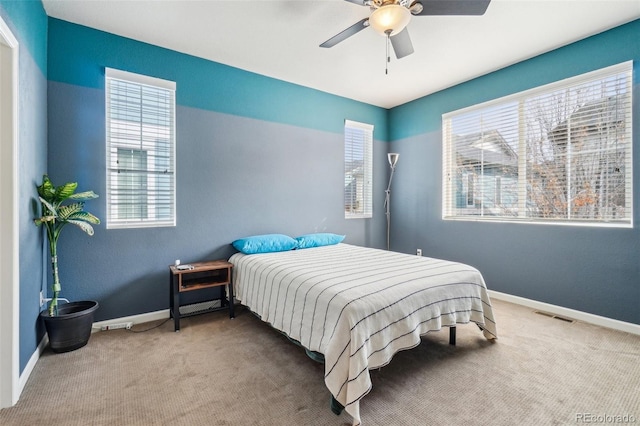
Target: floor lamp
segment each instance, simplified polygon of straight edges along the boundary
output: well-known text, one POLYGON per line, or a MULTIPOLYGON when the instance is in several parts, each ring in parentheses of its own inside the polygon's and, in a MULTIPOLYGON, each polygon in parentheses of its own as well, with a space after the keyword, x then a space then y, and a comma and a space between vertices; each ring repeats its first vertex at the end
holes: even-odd
POLYGON ((398 161, 400 154, 396 153, 388 153, 388 161, 390 165, 390 176, 388 186, 385 192, 386 196, 384 205, 386 210, 387 228, 387 250, 390 250, 390 204, 391 184, 396 165, 398 161))

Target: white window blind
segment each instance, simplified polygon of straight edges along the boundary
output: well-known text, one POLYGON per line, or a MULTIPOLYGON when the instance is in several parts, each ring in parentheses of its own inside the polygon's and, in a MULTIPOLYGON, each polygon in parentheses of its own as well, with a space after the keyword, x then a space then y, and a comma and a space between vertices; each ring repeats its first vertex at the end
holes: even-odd
POLYGON ((175 92, 176 86, 174 82, 106 68, 106 141, 107 173, 107 228, 119 228, 175 226, 176 222, 175 207, 175 92))
POLYGON ((345 146, 344 169, 344 194, 345 218, 372 218, 372 175, 373 125, 345 120, 345 146))
POLYGON ((443 219, 522 221, 547 223, 632 225, 632 62, 627 62, 486 103, 443 115, 443 219))

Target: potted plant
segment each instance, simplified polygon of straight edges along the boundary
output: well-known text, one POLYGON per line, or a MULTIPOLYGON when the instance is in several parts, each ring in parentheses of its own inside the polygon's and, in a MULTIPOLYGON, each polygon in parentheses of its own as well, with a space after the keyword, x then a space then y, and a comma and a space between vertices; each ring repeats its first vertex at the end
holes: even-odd
POLYGON ((52 296, 48 308, 39 314, 43 318, 49 339, 50 346, 54 352, 67 352, 77 349, 86 345, 89 339, 93 322, 93 315, 98 306, 97 301, 85 301, 66 303, 59 306, 58 302, 61 289, 59 277, 57 243, 63 229, 69 224, 76 225, 90 236, 94 234, 93 224, 99 224, 100 220, 91 213, 84 211, 84 201, 99 197, 93 191, 75 192, 78 186, 77 182, 70 182, 56 187, 45 173, 41 186, 36 186, 42 210, 41 217, 34 219, 35 224, 44 226, 49 244, 49 251, 51 256, 52 278, 52 296))

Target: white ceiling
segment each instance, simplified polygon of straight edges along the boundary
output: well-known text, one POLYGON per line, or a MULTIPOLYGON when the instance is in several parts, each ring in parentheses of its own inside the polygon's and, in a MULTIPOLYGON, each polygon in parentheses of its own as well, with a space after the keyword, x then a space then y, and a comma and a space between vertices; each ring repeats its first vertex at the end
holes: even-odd
POLYGON ((198 0, 43 0, 44 8, 49 16, 160 46, 275 78, 386 108, 396 106, 636 19, 640 18, 640 0, 492 0, 484 16, 413 16, 408 27, 416 53, 399 60, 392 56, 385 75, 386 39, 368 28, 330 49, 320 48, 319 44, 368 15, 370 9, 342 0, 198 0))

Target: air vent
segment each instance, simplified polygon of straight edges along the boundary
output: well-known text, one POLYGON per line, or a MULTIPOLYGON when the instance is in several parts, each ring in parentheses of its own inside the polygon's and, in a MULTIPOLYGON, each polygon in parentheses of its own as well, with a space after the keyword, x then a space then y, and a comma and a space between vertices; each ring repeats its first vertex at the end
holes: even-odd
POLYGON ((552 318, 569 323, 573 323, 575 322, 574 320, 569 318, 556 315, 551 313, 540 311, 534 311, 534 313, 545 316, 551 318, 552 318))

